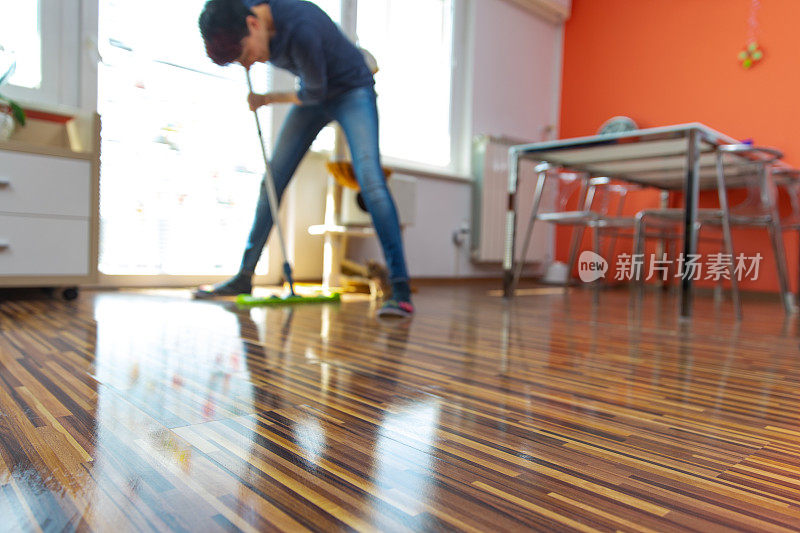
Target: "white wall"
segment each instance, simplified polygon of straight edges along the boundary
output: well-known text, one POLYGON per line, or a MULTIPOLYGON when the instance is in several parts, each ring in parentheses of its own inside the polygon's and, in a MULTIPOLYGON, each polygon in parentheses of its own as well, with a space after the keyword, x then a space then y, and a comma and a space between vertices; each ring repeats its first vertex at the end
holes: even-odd
MULTIPOLYGON (((468 135, 487 134, 536 141, 542 138, 544 126, 551 125, 557 129, 560 100, 561 58, 563 26, 550 23, 506 0, 477 0, 470 3, 473 39, 471 53, 474 59, 474 68, 467 80, 467 114, 472 117, 468 135)), ((460 247, 453 244, 452 233, 470 222, 472 183, 418 176, 419 181, 417 221, 415 226, 403 230, 409 270, 412 277, 439 278, 500 276, 501 265, 478 265, 471 262, 469 237, 460 247)), ((376 240, 352 243, 349 254, 354 260, 383 259, 376 240)))
POLYGON ((473 121, 472 134, 484 134, 534 140, 540 139, 544 125, 557 125, 559 108, 561 65, 562 27, 544 21, 535 15, 504 0, 482 0, 474 3, 475 15, 474 71, 472 107, 473 121))

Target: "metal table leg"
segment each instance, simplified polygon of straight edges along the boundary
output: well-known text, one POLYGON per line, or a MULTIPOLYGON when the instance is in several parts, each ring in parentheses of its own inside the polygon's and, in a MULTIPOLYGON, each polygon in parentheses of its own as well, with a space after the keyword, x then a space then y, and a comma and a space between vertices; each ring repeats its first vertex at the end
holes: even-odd
MULTIPOLYGON (((686 177, 684 188, 684 243, 683 252, 685 261, 695 255, 697 250, 697 217, 699 190, 700 158, 700 149, 701 135, 699 131, 693 129, 689 131, 687 140, 688 144, 687 154, 686 177)), ((692 283, 691 276, 684 275, 681 282, 680 319, 691 319, 692 307, 692 283)))
POLYGON ((510 292, 514 293, 519 282, 524 266, 538 213, 544 187, 547 177, 547 173, 551 168, 548 163, 541 163, 536 167, 537 177, 537 181, 529 221, 522 245, 522 252, 519 258, 516 259, 510 292))
MULTIPOLYGON (((667 251, 666 240, 664 237, 658 238, 656 249, 656 258, 662 258, 664 253, 667 251)), ((661 209, 665 209, 669 207, 669 190, 661 190, 659 194, 659 206, 661 209)), ((669 272, 667 279, 663 278, 658 282, 662 290, 667 290, 669 283, 669 272)), ((669 260, 675 261, 674 256, 669 260)))
POLYGON ((518 206, 517 193, 519 167, 519 154, 513 149, 509 149, 509 156, 508 201, 506 215, 506 230, 504 255, 503 264, 504 273, 503 284, 504 297, 508 298, 513 295, 514 262, 515 252, 516 222, 517 206, 518 206))

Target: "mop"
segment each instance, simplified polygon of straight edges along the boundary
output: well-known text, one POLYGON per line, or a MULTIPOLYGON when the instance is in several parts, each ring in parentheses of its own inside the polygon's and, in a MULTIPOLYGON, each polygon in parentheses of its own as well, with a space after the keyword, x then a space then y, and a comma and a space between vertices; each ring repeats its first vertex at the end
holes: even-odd
MULTIPOLYGON (((273 178, 257 110, 253 111, 262 153, 265 165, 265 172, 264 176, 267 192, 269 209, 278 235, 283 261, 283 270, 286 281, 289 286, 289 295, 282 297, 275 295, 268 297, 257 297, 247 294, 241 294, 236 297, 236 303, 240 305, 249 306, 297 304, 304 303, 313 303, 336 302, 340 301, 340 293, 334 293, 327 295, 301 296, 295 293, 292 268, 288 260, 283 232, 278 214, 278 202, 273 178)), ((252 84, 249 69, 247 69, 246 74, 249 92, 253 93, 252 84)))

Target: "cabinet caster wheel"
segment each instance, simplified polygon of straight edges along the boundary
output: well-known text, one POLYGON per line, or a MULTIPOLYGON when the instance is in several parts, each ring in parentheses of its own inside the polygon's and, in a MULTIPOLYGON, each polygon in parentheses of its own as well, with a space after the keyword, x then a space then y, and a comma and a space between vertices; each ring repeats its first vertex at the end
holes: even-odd
POLYGON ((79 292, 77 287, 70 287, 64 289, 62 293, 64 300, 70 301, 74 300, 79 296, 79 292))

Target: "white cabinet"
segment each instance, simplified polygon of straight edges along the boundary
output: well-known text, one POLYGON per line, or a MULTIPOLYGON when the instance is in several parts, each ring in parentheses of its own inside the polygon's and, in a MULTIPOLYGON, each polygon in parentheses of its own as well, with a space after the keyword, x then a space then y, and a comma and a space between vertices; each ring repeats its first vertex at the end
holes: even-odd
POLYGON ((91 177, 92 165, 90 160, 67 157, 60 157, 0 150, 0 212, 9 213, 80 217, 90 217, 91 177))
POLYGON ((35 287, 71 287, 95 282, 97 274, 98 208, 98 187, 99 159, 94 147, 100 145, 95 141, 99 135, 99 118, 93 115, 93 135, 84 135, 89 143, 81 142, 76 130, 67 126, 69 122, 53 122, 52 116, 39 120, 32 118, 21 136, 0 143, 0 287, 26 286, 35 287), (57 134, 59 128, 64 128, 63 136, 57 134))
MULTIPOLYGON (((8 215, 0 213, 0 278, 6 276, 67 276, 86 277, 90 275, 89 253, 90 249, 90 222, 88 218, 60 218, 56 217, 8 215)), ((36 285, 56 283, 46 280, 40 280, 36 285)))

